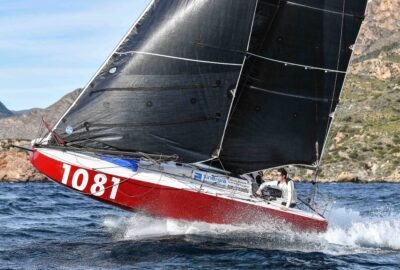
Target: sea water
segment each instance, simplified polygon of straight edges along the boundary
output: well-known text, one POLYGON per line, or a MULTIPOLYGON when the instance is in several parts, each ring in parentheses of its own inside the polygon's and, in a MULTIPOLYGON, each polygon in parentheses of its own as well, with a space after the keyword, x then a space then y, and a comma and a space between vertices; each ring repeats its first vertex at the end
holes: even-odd
MULTIPOLYGON (((0 183, 0 269, 282 269, 400 269, 400 184, 319 184, 320 191, 334 197, 336 203, 329 216, 329 227, 326 233, 297 233, 284 228, 273 232, 267 224, 261 223, 245 226, 207 224, 200 222, 185 222, 168 219, 154 218, 142 214, 126 212, 90 199, 53 183, 38 183, 16 184, 0 183)), ((300 195, 309 193, 310 186, 305 184, 295 183, 300 195)))

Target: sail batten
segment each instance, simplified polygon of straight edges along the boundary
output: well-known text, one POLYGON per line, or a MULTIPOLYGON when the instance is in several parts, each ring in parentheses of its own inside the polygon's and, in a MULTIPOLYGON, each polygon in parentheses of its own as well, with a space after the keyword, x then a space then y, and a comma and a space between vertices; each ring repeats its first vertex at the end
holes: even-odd
POLYGON ((331 100, 327 98, 318 98, 301 95, 297 95, 285 93, 280 92, 266 89, 257 87, 252 85, 247 86, 251 89, 262 91, 266 93, 283 96, 286 97, 300 99, 308 100, 313 101, 321 102, 330 103, 338 100, 331 100))
POLYGON ((318 11, 330 13, 342 16, 357 16, 357 15, 349 13, 345 13, 341 11, 336 11, 328 9, 319 8, 314 6, 302 4, 290 1, 287 1, 288 4, 300 7, 316 10, 318 11))
POLYGON ((125 52, 117 52, 115 53, 119 55, 134 54, 139 54, 155 56, 161 57, 174 59, 192 62, 202 63, 209 64, 237 66, 242 66, 242 64, 240 63, 219 62, 215 61, 209 61, 205 60, 193 59, 181 57, 174 56, 161 54, 148 52, 138 51, 129 51, 125 52))
POLYGON ((299 67, 307 69, 319 70, 321 71, 328 72, 341 73, 345 74, 347 72, 341 70, 325 68, 323 67, 319 67, 306 65, 299 63, 294 63, 286 61, 278 60, 280 59, 275 59, 259 55, 255 54, 256 53, 247 52, 247 56, 248 55, 260 58, 265 60, 283 64, 286 65, 296 66, 299 67))

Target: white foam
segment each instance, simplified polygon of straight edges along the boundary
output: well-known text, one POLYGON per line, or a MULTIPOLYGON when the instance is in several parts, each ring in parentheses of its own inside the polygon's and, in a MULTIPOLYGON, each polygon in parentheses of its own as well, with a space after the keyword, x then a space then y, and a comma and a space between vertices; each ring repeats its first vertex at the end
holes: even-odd
POLYGON ((329 243, 347 246, 365 248, 370 248, 389 249, 400 250, 400 217, 393 214, 389 214, 385 216, 366 216, 362 217, 359 212, 342 208, 334 211, 328 230, 324 235, 324 239, 329 243))
POLYGON ((134 240, 165 236, 184 235, 215 235, 224 234, 244 228, 232 225, 222 225, 210 224, 202 222, 187 222, 170 219, 155 218, 141 214, 133 214, 131 217, 113 218, 108 217, 103 220, 103 224, 117 239, 126 240, 134 240))
POLYGON ((350 209, 340 208, 332 211, 330 222, 327 232, 319 234, 296 233, 281 227, 277 229, 265 223, 238 226, 234 225, 219 225, 200 222, 187 222, 170 219, 155 218, 141 214, 134 214, 128 217, 108 217, 103 220, 104 227, 113 235, 116 240, 138 240, 158 237, 175 236, 181 235, 189 237, 194 236, 202 236, 214 238, 231 243, 254 247, 308 251, 322 251, 328 253, 354 253, 363 252, 367 249, 394 250, 400 250, 400 217, 395 215, 377 216, 364 217, 358 212, 350 209))

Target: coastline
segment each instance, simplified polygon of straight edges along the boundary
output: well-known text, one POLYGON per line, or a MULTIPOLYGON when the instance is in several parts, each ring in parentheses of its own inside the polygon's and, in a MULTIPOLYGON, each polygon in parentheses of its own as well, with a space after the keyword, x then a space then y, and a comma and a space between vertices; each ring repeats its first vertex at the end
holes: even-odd
POLYGON ((12 147, 12 145, 25 146, 29 145, 29 141, 25 140, 7 139, 9 140, 0 140, 0 182, 46 182, 49 180, 34 168, 30 163, 29 158, 29 154, 23 150, 12 147))
MULTIPOLYGON (((27 140, 7 139, 5 140, 0 140, 0 182, 13 182, 17 183, 30 182, 48 182, 48 179, 31 165, 29 159, 29 153, 28 153, 11 145, 28 146, 30 142, 27 140)), ((361 177, 345 172, 340 172, 338 175, 334 175, 330 177, 320 177, 318 181, 320 183, 358 183, 362 184, 371 183, 400 183, 400 177, 388 180, 389 179, 364 179, 361 177)), ((294 182, 311 182, 313 178, 313 173, 314 172, 295 168, 289 168, 290 173, 294 182)), ((269 175, 273 178, 273 172, 269 175)))

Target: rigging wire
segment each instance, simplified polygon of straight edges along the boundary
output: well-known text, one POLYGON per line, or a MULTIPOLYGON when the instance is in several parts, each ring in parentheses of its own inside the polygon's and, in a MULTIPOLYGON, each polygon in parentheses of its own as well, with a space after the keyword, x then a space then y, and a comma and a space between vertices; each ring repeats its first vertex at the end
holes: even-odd
MULTIPOLYGON (((351 91, 350 97, 348 99, 348 103, 351 105, 343 104, 338 104, 336 107, 336 111, 331 113, 332 115, 332 123, 338 110, 349 110, 353 103, 352 101, 354 100, 354 91, 351 91), (349 106, 348 108, 346 107, 349 106)), ((347 76, 350 74, 347 71, 342 88, 344 88, 347 76)), ((356 38, 356 42, 361 32, 361 28, 360 28, 356 38)), ((360 107, 359 106, 358 110, 352 112, 357 113, 359 112, 363 109, 360 107)), ((354 54, 352 54, 349 63, 353 62, 354 54)), ((341 127, 336 131, 339 132, 342 130, 342 127, 341 127)), ((351 46, 351 50, 354 50, 354 44, 351 46)), ((344 94, 342 90, 340 95, 344 94)), ((365 27, 366 26, 365 24, 361 27, 365 27)), ((323 150, 321 154, 325 153, 324 152, 323 150)), ((331 123, 331 126, 328 128, 330 129, 332 125, 331 123)), ((329 131, 328 131, 327 136, 328 138, 328 135, 329 131)), ((340 102, 340 97, 338 99, 340 102)))
MULTIPOLYGON (((330 128, 334 119, 332 117, 331 121, 328 121, 325 133, 325 139, 321 154, 319 154, 319 145, 317 140, 316 145, 316 167, 313 184, 314 185, 309 199, 311 205, 315 204, 315 198, 318 191, 318 178, 320 170, 320 160, 322 157, 324 151, 330 128)), ((345 15, 346 0, 343 0, 340 32, 337 61, 336 66, 336 70, 339 70, 340 63, 343 38, 344 23, 345 15)), ((338 77, 339 73, 336 73, 334 83, 331 100, 329 112, 333 114, 332 110, 334 105, 334 99, 336 92, 338 77)), ((348 74, 345 72, 346 76, 348 74)), ((341 88, 343 88, 343 84, 342 86, 341 88)))
MULTIPOLYGON (((229 108, 227 115, 227 117, 224 128, 219 145, 218 144, 217 155, 216 153, 217 159, 220 155, 222 150, 222 145, 223 143, 230 118, 231 112, 232 111, 235 100, 235 96, 239 85, 246 61, 248 58, 246 54, 243 58, 243 60, 239 74, 234 90, 232 94, 232 101, 229 108)), ((247 51, 249 50, 251 41, 252 33, 256 16, 259 0, 256 0, 254 11, 250 28, 246 50, 247 51)))
POLYGON ((42 120, 39 125, 36 133, 36 138, 40 138, 40 142, 42 141, 42 137, 44 128, 43 125, 44 119, 42 116, 42 120))
MULTIPOLYGON (((222 168, 225 173, 226 176, 229 180, 229 176, 226 171, 226 170, 223 165, 222 160, 221 162, 220 158, 217 158, 217 159, 220 164, 222 168)), ((236 189, 232 189, 232 190, 230 194, 230 196, 234 197, 237 190, 238 185, 236 185, 236 189)))
MULTIPOLYGON (((341 25, 340 34, 339 44, 338 53, 338 58, 336 67, 339 68, 341 55, 342 43, 343 36, 344 20, 344 14, 346 2, 346 0, 343 0, 342 15, 341 25)), ((337 85, 338 74, 336 74, 334 83, 331 101, 329 112, 331 113, 335 113, 333 112, 332 112, 334 101, 334 97, 336 93, 336 89, 337 85)), ((329 131, 331 125, 333 121, 333 118, 332 121, 328 121, 325 134, 327 138, 329 131)), ((321 152, 321 158, 322 156, 323 152, 322 154, 321 152)), ((325 143, 326 145, 326 140, 325 143)))

